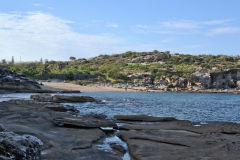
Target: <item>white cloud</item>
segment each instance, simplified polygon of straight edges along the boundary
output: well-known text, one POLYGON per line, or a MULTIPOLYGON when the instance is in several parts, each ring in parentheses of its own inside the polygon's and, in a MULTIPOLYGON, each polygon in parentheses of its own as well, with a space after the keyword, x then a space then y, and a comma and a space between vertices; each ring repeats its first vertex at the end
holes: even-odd
POLYGON ((233 34, 240 33, 240 27, 222 27, 218 28, 215 28, 209 31, 207 35, 211 36, 220 35, 229 34, 233 34))
POLYGON ((150 27, 151 26, 145 25, 137 25, 134 27, 141 29, 146 29, 150 27))
POLYGON ((184 20, 173 20, 163 21, 150 25, 139 24, 134 27, 136 32, 139 33, 151 33, 162 34, 177 35, 181 35, 188 34, 186 35, 193 34, 202 34, 206 32, 206 30, 210 29, 214 27, 220 27, 225 26, 229 23, 233 21, 228 19, 223 19, 221 20, 214 20, 204 21, 184 20))
POLYGON ((118 24, 108 24, 107 27, 116 28, 120 27, 119 26, 118 24))
POLYGON ((203 21, 199 24, 206 25, 221 25, 226 24, 232 21, 233 20, 228 19, 224 19, 222 20, 215 20, 207 21, 203 21))
POLYGON ((196 29, 210 26, 221 25, 226 24, 232 20, 226 19, 222 19, 224 20, 217 20, 201 21, 184 20, 167 21, 161 22, 159 23, 164 27, 169 28, 186 29, 196 29))
POLYGON ((193 21, 181 20, 183 21, 165 21, 160 23, 162 27, 170 28, 183 29, 192 29, 199 28, 199 24, 193 21))
POLYGON ((73 22, 62 19, 52 15, 40 12, 31 12, 33 13, 19 14, 0 14, 0 59, 6 58, 10 59, 13 55, 17 61, 21 55, 22 60, 38 60, 42 57, 43 58, 58 60, 66 60, 69 56, 84 57, 90 57, 98 55, 102 53, 111 53, 120 48, 124 44, 124 40, 113 36, 108 34, 83 34, 76 32, 70 27, 73 22))
POLYGON ((32 6, 36 7, 40 7, 42 5, 38 3, 33 3, 32 6))

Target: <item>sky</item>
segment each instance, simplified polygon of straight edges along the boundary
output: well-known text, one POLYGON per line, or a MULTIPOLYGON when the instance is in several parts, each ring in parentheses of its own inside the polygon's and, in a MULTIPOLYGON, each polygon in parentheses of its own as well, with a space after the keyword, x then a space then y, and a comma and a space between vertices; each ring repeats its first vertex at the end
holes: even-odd
POLYGON ((200 54, 213 54, 240 55, 240 0, 136 0, 0 0, 0 59, 5 59, 10 60, 14 56, 15 61, 39 61, 40 59, 57 60, 68 60, 71 55, 77 58, 88 58, 104 54, 111 54, 122 53, 128 51, 150 51, 154 50, 165 51, 171 51, 171 53, 180 53, 197 55, 200 54))

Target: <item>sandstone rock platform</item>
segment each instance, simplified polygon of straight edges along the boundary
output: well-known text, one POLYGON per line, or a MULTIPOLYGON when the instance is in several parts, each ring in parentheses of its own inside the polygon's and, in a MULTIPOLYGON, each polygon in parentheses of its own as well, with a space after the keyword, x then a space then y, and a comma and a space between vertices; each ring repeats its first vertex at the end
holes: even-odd
MULTIPOLYGON (((24 135, 34 136, 42 142, 40 158, 44 160, 50 160, 54 159, 61 160, 117 160, 123 159, 124 155, 129 153, 130 159, 135 160, 236 160, 240 159, 240 124, 228 122, 193 122, 185 120, 179 120, 169 117, 154 117, 143 115, 116 115, 114 119, 108 119, 102 115, 79 115, 74 109, 64 110, 64 106, 60 103, 46 102, 42 102, 31 100, 14 100, 0 103, 0 122, 6 130, 12 133, 13 137, 24 137, 24 135), (104 144, 105 139, 112 135, 117 136, 127 144, 127 149, 118 143, 113 142, 109 142, 109 145, 112 150, 103 150, 97 146, 104 144), (113 133, 107 132, 102 128, 112 128, 113 133)), ((6 157, 1 146, 2 139, 1 134, 4 130, 0 128, 0 158, 6 157)), ((17 141, 13 141, 12 144, 18 144, 17 141)))

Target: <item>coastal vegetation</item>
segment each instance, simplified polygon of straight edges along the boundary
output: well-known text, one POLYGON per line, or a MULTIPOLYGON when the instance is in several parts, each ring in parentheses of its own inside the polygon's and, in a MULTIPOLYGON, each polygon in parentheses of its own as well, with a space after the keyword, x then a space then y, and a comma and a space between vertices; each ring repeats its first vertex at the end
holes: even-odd
MULTIPOLYGON (((198 69, 209 71, 210 70, 220 70, 238 68, 240 67, 240 56, 212 55, 200 55, 178 54, 179 53, 172 54, 168 51, 162 52, 155 50, 151 52, 133 52, 129 51, 122 54, 106 55, 102 55, 88 59, 81 58, 79 59, 71 56, 68 61, 52 61, 45 60, 44 63, 42 59, 38 62, 14 63, 15 62, 6 63, 4 59, 2 65, 6 67, 12 71, 25 75, 33 79, 47 79, 54 78, 58 75, 65 75, 65 80, 73 80, 73 76, 78 74, 83 75, 90 75, 91 78, 95 78, 95 80, 100 81, 116 83, 120 82, 122 83, 131 82, 130 76, 139 73, 148 73, 151 75, 151 79, 156 80, 160 79, 163 77, 168 77, 177 76, 185 78, 194 80, 192 74, 198 69)), ((85 80, 80 78, 81 79, 80 83, 85 80)))

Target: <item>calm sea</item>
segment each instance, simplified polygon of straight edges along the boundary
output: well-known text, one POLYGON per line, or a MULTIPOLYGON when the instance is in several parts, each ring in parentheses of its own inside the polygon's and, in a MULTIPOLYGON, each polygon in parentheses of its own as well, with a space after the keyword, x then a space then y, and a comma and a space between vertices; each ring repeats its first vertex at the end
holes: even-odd
MULTIPOLYGON (((240 95, 229 94, 199 93, 163 93, 139 92, 135 93, 131 92, 84 92, 86 93, 72 94, 75 95, 80 95, 91 96, 102 101, 102 103, 98 104, 94 103, 74 104, 69 104, 75 106, 80 112, 80 114, 91 114, 89 113, 105 114, 110 117, 117 114, 126 115, 133 115, 142 114, 154 116, 166 117, 174 117, 178 119, 188 120, 195 121, 228 121, 240 123, 240 95)), ((12 99, 22 99, 20 98, 28 99, 29 94, 9 94, 5 95, 0 95, 0 101, 12 99)))

